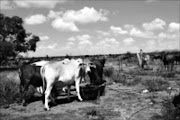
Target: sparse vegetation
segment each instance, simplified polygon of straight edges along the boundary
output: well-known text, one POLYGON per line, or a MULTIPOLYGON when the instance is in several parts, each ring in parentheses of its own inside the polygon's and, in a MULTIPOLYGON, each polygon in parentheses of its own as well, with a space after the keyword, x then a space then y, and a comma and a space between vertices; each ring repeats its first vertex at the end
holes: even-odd
POLYGON ((110 83, 116 82, 114 83, 120 83, 126 86, 131 86, 139 84, 141 82, 141 78, 139 77, 134 77, 134 79, 131 75, 127 75, 120 72, 116 70, 115 71, 113 67, 107 67, 104 72, 104 75, 110 79, 110 83))
POLYGON ((19 84, 16 83, 11 80, 6 79, 8 78, 4 78, 0 77, 2 78, 0 81, 0 106, 2 105, 16 103, 14 102, 19 102, 20 100, 19 84))
MULTIPOLYGON (((106 88, 106 95, 100 98, 100 101, 95 101, 96 105, 93 101, 89 101, 85 99, 80 103, 72 101, 69 103, 64 105, 61 101, 62 100, 56 101, 61 104, 52 107, 53 111, 57 111, 59 116, 61 111, 68 113, 66 116, 70 115, 75 116, 77 115, 80 118, 90 120, 118 119, 126 119, 135 112, 142 108, 148 104, 153 104, 150 109, 145 109, 139 112, 132 117, 132 120, 142 120, 148 116, 148 120, 179 120, 180 116, 180 110, 174 107, 171 99, 167 100, 161 104, 155 105, 152 103, 157 103, 163 99, 168 96, 168 93, 163 91, 169 87, 171 83, 177 87, 179 82, 179 73, 175 72, 168 72, 164 71, 158 72, 154 72, 151 70, 143 70, 137 67, 137 64, 133 62, 128 63, 126 59, 120 64, 117 58, 107 58, 107 62, 104 68, 104 73, 103 79, 107 81, 106 88), (145 89, 144 88, 148 90, 148 92, 144 93, 141 91, 145 89), (120 69, 120 65, 124 64, 128 64, 123 66, 123 69, 120 69), (73 113, 72 106, 74 106, 76 110, 75 109, 73 113), (66 111, 70 111, 70 114, 66 111), (64 109, 61 108, 64 107, 64 109), (86 109, 87 110, 81 110, 86 109)), ((0 74, 0 109, 4 109, 2 106, 5 104, 17 103, 20 99, 19 87, 19 83, 14 81, 14 76, 7 73, 7 75, 0 74)), ((33 102, 26 107, 20 106, 15 106, 12 112, 16 111, 19 115, 21 117, 22 112, 17 110, 19 109, 28 110, 30 114, 39 113, 37 114, 43 115, 38 111, 42 111, 42 107, 35 107, 41 105, 42 105, 40 99, 36 99, 39 101, 33 102)), ((30 88, 27 97, 31 98, 31 94, 35 92, 33 88, 30 88)), ((7 111, 12 109, 11 105, 5 109, 7 111)), ((50 60, 54 60, 59 58, 49 58, 50 60)), ((133 55, 131 61, 136 59, 133 55)), ((85 83, 89 81, 89 76, 85 82, 85 83)), ((35 114, 34 116, 39 119, 35 114)), ((57 97, 61 99, 61 96, 57 97)), ((67 119, 71 119, 70 117, 67 119)))
POLYGON ((170 84, 166 81, 159 78, 155 78, 157 79, 149 79, 142 82, 143 85, 151 92, 161 91, 166 90, 169 85, 170 84))
POLYGON ((161 73, 161 76, 166 78, 170 78, 174 77, 176 73, 174 72, 165 72, 161 73))
POLYGON ((114 73, 115 69, 112 67, 108 67, 104 69, 104 76, 109 77, 111 77, 114 73))
POLYGON ((150 118, 150 120, 179 120, 180 118, 180 109, 174 107, 172 103, 172 99, 168 99, 163 103, 162 104, 161 115, 157 114, 150 118))

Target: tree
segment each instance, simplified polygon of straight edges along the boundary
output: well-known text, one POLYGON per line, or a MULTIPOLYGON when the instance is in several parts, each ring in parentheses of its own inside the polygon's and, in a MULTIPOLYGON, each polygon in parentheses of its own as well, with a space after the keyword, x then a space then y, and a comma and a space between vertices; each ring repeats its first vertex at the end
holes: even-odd
POLYGON ((0 14, 0 64, 2 60, 6 60, 9 57, 14 57, 19 53, 21 52, 34 51, 36 50, 36 44, 39 40, 40 41, 39 37, 35 35, 32 35, 32 33, 27 33, 23 26, 23 22, 22 18, 21 18, 17 16, 10 17, 6 16, 1 13, 0 14))

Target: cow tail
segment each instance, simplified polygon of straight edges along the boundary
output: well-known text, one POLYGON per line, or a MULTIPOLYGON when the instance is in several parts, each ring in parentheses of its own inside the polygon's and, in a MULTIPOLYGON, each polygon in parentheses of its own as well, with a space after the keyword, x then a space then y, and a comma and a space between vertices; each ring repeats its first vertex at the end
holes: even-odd
POLYGON ((40 73, 42 78, 43 86, 42 85, 43 89, 43 94, 45 91, 45 86, 46 86, 44 73, 45 71, 44 67, 46 66, 42 66, 40 70, 40 73))

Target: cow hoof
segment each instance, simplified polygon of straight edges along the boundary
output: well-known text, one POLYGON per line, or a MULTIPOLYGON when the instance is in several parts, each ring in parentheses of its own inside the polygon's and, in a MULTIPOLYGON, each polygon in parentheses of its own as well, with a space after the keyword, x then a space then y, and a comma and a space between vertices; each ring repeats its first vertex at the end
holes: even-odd
POLYGON ((83 101, 83 99, 81 98, 79 98, 79 101, 83 101))
POLYGON ((27 104, 25 103, 22 104, 23 106, 27 106, 27 104))
POLYGON ((44 108, 45 111, 50 111, 50 109, 48 108, 44 108))

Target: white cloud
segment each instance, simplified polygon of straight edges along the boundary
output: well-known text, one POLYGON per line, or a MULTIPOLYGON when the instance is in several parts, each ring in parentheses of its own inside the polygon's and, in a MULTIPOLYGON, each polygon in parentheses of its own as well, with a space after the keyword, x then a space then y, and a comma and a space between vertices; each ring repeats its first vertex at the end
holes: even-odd
POLYGON ((156 19, 149 23, 143 23, 143 25, 142 25, 145 30, 153 30, 164 29, 164 27, 166 24, 166 22, 158 18, 156 18, 156 19))
POLYGON ((83 40, 85 41, 81 41, 80 40, 79 45, 92 45, 93 43, 92 42, 88 40, 83 40))
POLYGON ((1 0, 0 2, 0 6, 1 8, 0 9, 3 9, 8 10, 13 8, 12 2, 11 2, 7 0, 1 0))
POLYGON ((105 16, 107 16, 108 12, 109 11, 101 9, 98 11, 96 10, 92 7, 93 8, 85 7, 84 8, 77 11, 73 10, 68 10, 65 12, 60 11, 56 12, 52 10, 49 11, 48 18, 54 18, 56 19, 52 22, 52 26, 57 29, 64 31, 79 31, 79 30, 75 23, 78 23, 83 24, 95 22, 102 21, 106 21, 109 19, 105 16))
POLYGON ((157 50, 157 46, 159 46, 157 42, 158 41, 156 41, 152 39, 153 40, 150 40, 146 41, 145 45, 143 45, 147 47, 145 48, 147 52, 148 51, 153 51, 157 50))
POLYGON ((144 2, 150 3, 158 1, 159 0, 147 0, 144 2))
POLYGON ((56 45, 57 46, 56 42, 55 44, 51 44, 46 47, 50 49, 55 49, 56 45))
POLYGON ((50 10, 47 16, 49 17, 47 18, 56 18, 63 14, 63 12, 61 11, 56 12, 52 10, 50 10))
POLYGON ((64 0, 59 0, 61 1, 53 0, 52 1, 46 0, 14 0, 14 2, 18 7, 27 8, 34 7, 43 8, 41 7, 46 8, 50 8, 48 9, 53 8, 59 3, 62 3, 66 1, 64 0))
POLYGON ((129 30, 135 27, 134 26, 134 25, 129 24, 125 24, 124 27, 125 29, 129 30))
POLYGON ((153 33, 151 32, 143 32, 137 28, 132 28, 130 31, 130 35, 132 36, 144 38, 152 38, 153 37, 153 33))
POLYGON ((89 48, 87 47, 91 47, 93 44, 90 40, 91 36, 87 34, 83 34, 85 35, 79 35, 68 38, 68 42, 69 40, 68 44, 70 42, 74 44, 76 40, 76 44, 77 42, 78 44, 77 48, 80 49, 84 49, 82 50, 89 48))
POLYGON ((76 43, 70 41, 66 43, 67 46, 71 46, 75 44, 76 43))
POLYGON ((75 37, 72 37, 68 38, 68 41, 75 41, 76 40, 75 37))
POLYGON ((72 22, 67 22, 62 19, 62 18, 59 17, 57 18, 53 21, 51 25, 52 25, 52 27, 57 29, 61 31, 71 31, 75 32, 79 31, 79 30, 76 25, 72 22))
POLYGON ((93 52, 91 53, 98 54, 108 54, 115 53, 119 53, 120 45, 120 43, 114 38, 106 38, 96 43, 91 50, 93 52))
POLYGON ((91 8, 87 7, 84 7, 84 8, 78 11, 70 10, 66 11, 63 16, 64 17, 62 17, 64 21, 73 22, 84 23, 88 23, 100 21, 106 21, 109 19, 106 17, 107 13, 106 15, 107 11, 106 13, 105 10, 96 11, 93 7, 91 8))
POLYGON ((105 47, 115 46, 119 45, 119 42, 114 38, 105 38, 105 39, 97 43, 98 46, 105 47))
POLYGON ((90 35, 86 34, 82 35, 78 35, 73 37, 68 38, 68 41, 83 41, 88 40, 92 37, 90 35))
POLYGON ((47 36, 40 36, 40 40, 45 41, 43 40, 48 40, 50 38, 47 36))
POLYGON ((46 17, 44 15, 40 14, 35 14, 37 15, 33 15, 24 19, 25 23, 30 25, 41 24, 45 22, 46 21, 46 17))
POLYGON ((102 31, 100 30, 95 31, 100 34, 105 36, 109 36, 111 34, 108 32, 102 31))
POLYGON ((169 24, 169 28, 168 28, 170 32, 172 32, 176 31, 180 32, 180 24, 178 23, 173 22, 169 24))
POLYGON ((174 34, 170 34, 161 32, 161 33, 158 34, 157 38, 164 39, 174 39, 178 37, 178 35, 174 34))
POLYGON ((132 38, 127 38, 122 41, 127 45, 131 45, 134 41, 134 39, 132 38))
POLYGON ((85 34, 81 36, 76 36, 77 40, 83 41, 84 40, 88 40, 92 37, 90 35, 86 34, 85 34))
POLYGON ((111 26, 110 29, 113 33, 118 34, 126 34, 129 33, 125 30, 121 30, 123 29, 121 27, 117 27, 111 26))

